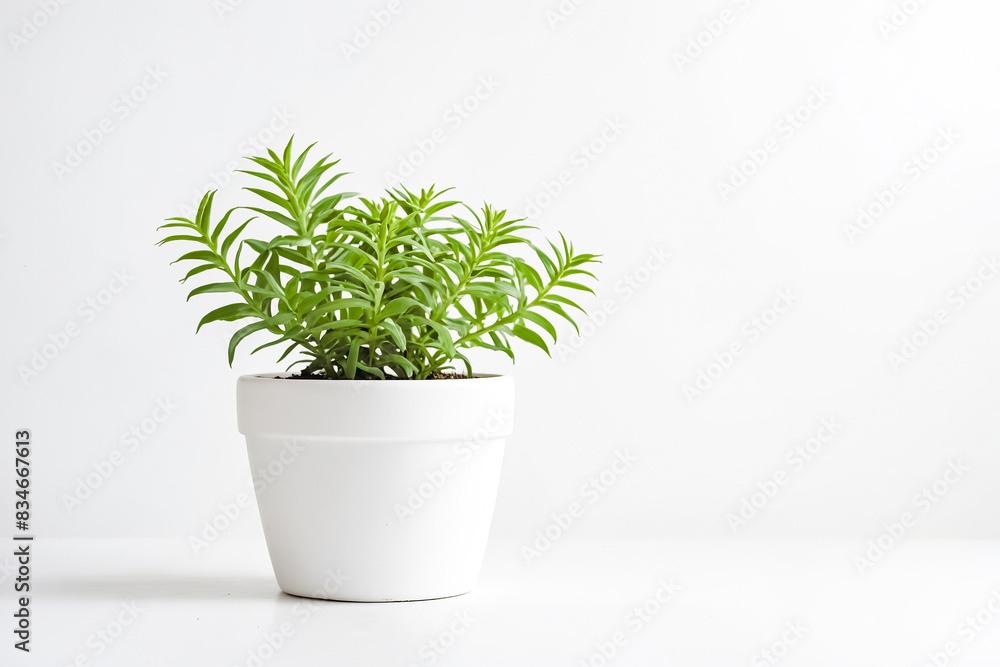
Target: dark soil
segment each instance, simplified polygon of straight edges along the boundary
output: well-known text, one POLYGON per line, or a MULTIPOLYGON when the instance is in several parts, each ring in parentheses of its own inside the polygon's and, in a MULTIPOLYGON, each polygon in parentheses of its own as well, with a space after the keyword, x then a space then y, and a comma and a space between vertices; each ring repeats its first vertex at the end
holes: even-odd
POLYGON ((454 372, 435 372, 430 375, 428 379, 440 380, 459 379, 469 379, 466 375, 454 372))
MULTIPOLYGON (((337 379, 335 378, 329 378, 322 374, 308 373, 307 375, 304 370, 293 375, 285 377, 275 376, 274 379, 320 380, 337 379)), ((468 379, 466 375, 454 372, 434 372, 426 379, 434 380, 468 379)), ((358 371, 355 379, 360 380, 379 380, 382 379, 362 371, 358 371)), ((386 376, 385 380, 404 380, 408 378, 400 378, 393 376, 386 376)))

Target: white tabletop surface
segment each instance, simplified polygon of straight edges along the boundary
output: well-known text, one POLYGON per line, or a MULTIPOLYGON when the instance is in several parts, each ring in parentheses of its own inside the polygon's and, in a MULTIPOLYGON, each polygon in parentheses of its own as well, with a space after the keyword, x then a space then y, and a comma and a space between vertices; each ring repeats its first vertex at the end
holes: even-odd
MULTIPOLYGON (((196 557, 183 540, 38 540, 33 544, 32 653, 16 652, 8 630, 1 665, 195 666, 428 665, 789 665, 845 667, 934 665, 1000 666, 1000 541, 903 540, 861 575, 854 559, 867 549, 861 541, 703 540, 657 540, 575 541, 569 535, 529 565, 516 544, 492 541, 478 589, 465 596, 426 602, 392 603, 313 602, 281 593, 274 580, 263 541, 229 540, 196 557)), ((11 618, 13 586, 9 555, 3 565, 4 617, 11 618)))

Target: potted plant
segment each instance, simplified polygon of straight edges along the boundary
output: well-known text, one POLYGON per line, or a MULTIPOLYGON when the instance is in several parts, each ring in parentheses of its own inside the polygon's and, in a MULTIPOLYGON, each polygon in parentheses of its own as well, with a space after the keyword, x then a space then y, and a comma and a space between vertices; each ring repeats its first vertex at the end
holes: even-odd
POLYGON ((231 338, 227 351, 231 366, 237 346, 250 336, 267 336, 252 352, 278 345, 297 373, 244 375, 237 382, 238 424, 246 439, 251 469, 272 471, 254 486, 269 553, 279 587, 290 594, 339 600, 372 601, 432 599, 466 593, 476 585, 494 509, 505 439, 512 429, 514 389, 511 377, 475 373, 464 351, 479 346, 514 357, 510 342, 517 338, 549 352, 543 333, 555 340, 554 315, 575 324, 570 309, 580 309, 566 294, 592 290, 578 280, 595 277, 586 269, 598 256, 577 253, 565 238, 542 249, 524 234, 530 227, 487 205, 478 210, 444 198, 432 187, 417 194, 401 186, 374 200, 328 189, 345 174, 330 171, 337 163, 328 156, 309 162, 311 146, 294 156, 290 140, 282 152, 247 158, 255 165, 243 172, 261 181, 261 188, 248 187, 259 205, 230 208, 217 222, 212 220, 213 190, 203 197, 194 220, 170 217, 162 243, 186 242, 196 247, 176 260, 194 263, 181 282, 206 272, 220 278, 192 289, 189 295, 226 294, 233 302, 211 310, 200 322, 249 320, 231 338), (280 233, 263 240, 243 236, 254 225, 277 225, 280 233), (230 219, 241 210, 257 215, 236 224, 230 219))

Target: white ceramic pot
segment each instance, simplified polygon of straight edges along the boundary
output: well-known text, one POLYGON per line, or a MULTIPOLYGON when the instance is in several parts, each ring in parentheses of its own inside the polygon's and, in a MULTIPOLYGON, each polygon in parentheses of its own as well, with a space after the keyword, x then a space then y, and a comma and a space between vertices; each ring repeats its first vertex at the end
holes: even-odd
POLYGON ((250 464, 267 546, 277 581, 283 591, 300 596, 352 601, 395 601, 433 599, 466 593, 475 586, 483 560, 499 482, 505 438, 513 430, 514 380, 504 376, 476 376, 468 379, 367 381, 287 379, 270 375, 240 376, 237 387, 239 431, 246 436, 250 464))

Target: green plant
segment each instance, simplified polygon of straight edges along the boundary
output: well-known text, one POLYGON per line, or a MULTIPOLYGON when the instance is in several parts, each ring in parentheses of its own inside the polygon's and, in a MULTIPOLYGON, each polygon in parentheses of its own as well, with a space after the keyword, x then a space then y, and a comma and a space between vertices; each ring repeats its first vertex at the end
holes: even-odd
POLYGON ((473 368, 462 350, 479 346, 514 356, 509 339, 518 338, 549 352, 543 333, 556 340, 556 330, 549 318, 556 314, 576 326, 569 309, 584 310, 564 294, 576 291, 594 292, 575 277, 595 278, 584 266, 597 261, 597 255, 576 253, 564 236, 546 252, 521 234, 530 226, 505 218, 506 212, 486 205, 478 212, 459 202, 439 199, 447 191, 423 190, 418 195, 400 186, 376 201, 350 193, 324 194, 344 173, 329 176, 328 171, 339 163, 326 156, 305 168, 312 144, 294 158, 290 140, 280 156, 268 149, 268 155, 247 158, 260 169, 243 171, 264 182, 265 188, 245 188, 271 206, 234 207, 215 224, 211 220, 215 190, 205 194, 194 219, 168 218, 166 242, 189 242, 200 247, 175 260, 196 262, 180 282, 204 272, 223 273, 226 279, 198 286, 188 294, 231 293, 239 298, 204 315, 197 328, 214 321, 255 320, 234 333, 227 349, 231 366, 238 343, 255 332, 267 332, 271 338, 253 351, 288 342, 279 362, 296 350, 305 356, 289 365, 307 363, 303 373, 342 379, 396 377, 422 379, 452 368, 454 360, 461 360, 471 376, 473 368), (231 215, 243 208, 288 228, 268 241, 240 238, 255 216, 228 230, 231 215), (515 248, 537 258, 538 269, 515 252, 515 248), (467 209, 466 219, 449 211, 467 209))

